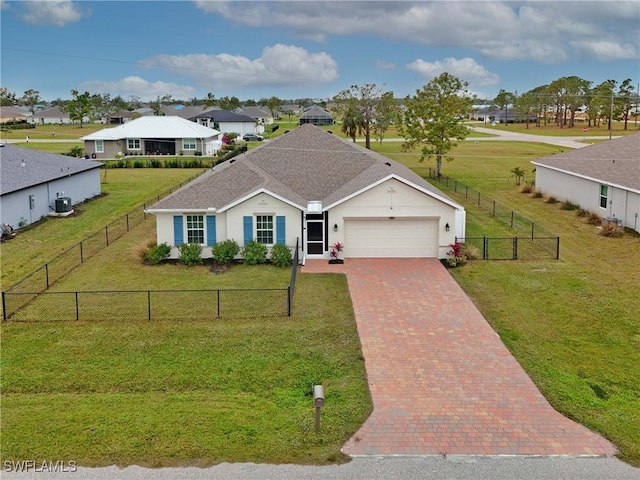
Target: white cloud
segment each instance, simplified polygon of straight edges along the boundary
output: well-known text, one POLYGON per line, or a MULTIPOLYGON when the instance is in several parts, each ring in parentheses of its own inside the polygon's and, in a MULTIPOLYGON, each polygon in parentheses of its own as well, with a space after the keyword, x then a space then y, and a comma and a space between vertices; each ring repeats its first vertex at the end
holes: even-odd
POLYGON ((215 55, 201 54, 175 55, 159 54, 138 63, 147 67, 163 67, 176 74, 189 76, 201 86, 209 88, 226 88, 231 84, 239 86, 283 87, 291 87, 323 84, 335 80, 338 76, 337 64, 330 55, 324 52, 310 53, 305 49, 294 46, 278 44, 264 48, 260 58, 252 59, 242 56, 223 53, 215 55))
POLYGON ((499 76, 489 71, 473 59, 468 57, 460 59, 450 58, 433 62, 427 62, 421 59, 418 59, 407 65, 407 68, 420 74, 426 80, 430 80, 445 72, 449 73, 474 86, 485 86, 498 84, 500 80, 499 76))
POLYGON ((375 64, 378 69, 387 70, 392 70, 396 68, 396 66, 394 63, 382 60, 376 60, 375 64))
POLYGON ((264 2, 230 2, 201 0, 193 3, 206 13, 222 16, 227 21, 246 26, 288 28, 300 37, 325 43, 328 36, 374 35, 438 47, 461 47, 473 49, 491 58, 506 60, 532 60, 543 63, 557 63, 572 59, 589 58, 599 60, 603 58, 599 48, 585 48, 584 42, 606 38, 612 49, 624 58, 639 58, 638 39, 640 35, 640 2, 633 0, 609 2, 587 1, 444 1, 346 2, 330 1, 298 2, 286 1, 264 2))
POLYGON ((96 81, 86 82, 80 85, 81 90, 86 90, 92 92, 107 92, 114 96, 120 95, 126 98, 132 95, 140 97, 144 101, 154 100, 159 96, 170 95, 175 98, 188 98, 193 96, 196 91, 193 87, 186 85, 181 85, 162 81, 150 82, 138 76, 131 76, 115 81, 96 81))
POLYGON ((621 44, 607 40, 585 40, 581 41, 571 42, 571 44, 577 52, 580 52, 582 56, 587 56, 602 61, 623 59, 622 60, 637 58, 638 54, 637 46, 629 44, 621 44))
POLYGON ((20 2, 20 5, 25 9, 20 16, 26 23, 37 25, 51 25, 59 27, 80 21, 84 14, 80 7, 75 3, 69 0, 43 0, 39 1, 32 1, 20 2))

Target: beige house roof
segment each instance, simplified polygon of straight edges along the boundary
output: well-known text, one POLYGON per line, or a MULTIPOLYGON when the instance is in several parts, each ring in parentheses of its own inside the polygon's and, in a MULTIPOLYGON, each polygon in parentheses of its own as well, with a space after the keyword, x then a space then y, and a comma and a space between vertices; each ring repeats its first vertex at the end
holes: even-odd
POLYGON ((634 134, 585 147, 538 159, 531 162, 536 166, 551 169, 613 185, 640 192, 640 134, 634 134))

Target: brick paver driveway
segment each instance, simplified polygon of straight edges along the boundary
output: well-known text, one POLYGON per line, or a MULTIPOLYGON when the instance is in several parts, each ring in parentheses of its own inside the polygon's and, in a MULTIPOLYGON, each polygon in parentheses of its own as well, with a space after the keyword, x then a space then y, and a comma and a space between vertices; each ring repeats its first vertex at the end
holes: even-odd
POLYGON ((303 272, 346 272, 362 346, 374 408, 372 415, 344 447, 345 453, 352 455, 477 454, 484 455, 611 455, 617 451, 610 442, 558 413, 548 403, 471 301, 437 259, 347 259, 344 265, 330 265, 325 261, 308 261, 303 272))

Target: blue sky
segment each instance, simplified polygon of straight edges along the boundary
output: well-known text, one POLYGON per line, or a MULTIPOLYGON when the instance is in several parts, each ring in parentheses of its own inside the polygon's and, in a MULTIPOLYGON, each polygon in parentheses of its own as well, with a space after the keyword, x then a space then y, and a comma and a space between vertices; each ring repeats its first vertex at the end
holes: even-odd
POLYGON ((266 1, 260 2, 186 1, 0 1, 1 29, 1 85, 20 96, 26 89, 37 89, 45 100, 70 97, 70 89, 151 100, 167 94, 179 98, 236 96, 242 100, 276 96, 283 99, 308 98, 326 99, 351 86, 374 83, 399 97, 410 95, 444 70, 470 83, 470 91, 488 99, 502 89, 521 93, 564 76, 577 75, 597 84, 610 78, 621 82, 630 77, 635 87, 640 80, 640 1, 422 1, 266 1))

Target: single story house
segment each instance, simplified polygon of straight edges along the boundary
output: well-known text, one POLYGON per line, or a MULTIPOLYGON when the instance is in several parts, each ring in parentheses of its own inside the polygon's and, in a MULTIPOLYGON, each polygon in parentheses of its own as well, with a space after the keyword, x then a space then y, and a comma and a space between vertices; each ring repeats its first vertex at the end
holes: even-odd
POLYGON ((220 132, 176 116, 142 116, 115 127, 103 129, 80 138, 84 142, 85 152, 93 158, 102 159, 114 158, 116 154, 120 152, 126 155, 175 155, 179 154, 192 155, 202 154, 207 155, 213 155, 221 146, 221 141, 218 139, 220 132))
POLYGON ((258 125, 263 130, 256 133, 264 133, 264 126, 268 125, 272 125, 274 122, 274 118, 271 112, 268 108, 259 106, 247 106, 237 109, 236 108, 236 113, 248 116, 254 119, 254 120, 258 125))
POLYGON ((579 205, 585 209, 620 223, 624 226, 640 232, 640 145, 640 134, 634 134, 531 161, 536 168, 536 188, 546 194, 552 195, 561 200, 567 200, 579 205))
POLYGON ((188 119, 197 124, 212 128, 224 133, 235 133, 241 136, 247 133, 251 133, 255 134, 259 133, 256 120, 246 115, 239 114, 231 111, 220 109, 212 109, 198 114, 188 119))
MULTIPOLYGON (((72 124, 73 122, 68 113, 62 111, 58 106, 52 107, 40 110, 36 110, 34 114, 29 117, 29 122, 41 125, 48 124, 72 124)), ((89 117, 84 117, 83 123, 89 123, 90 121, 89 117)))
POLYGON ((17 123, 26 122, 31 115, 27 108, 16 106, 0 106, 0 123, 17 123))
POLYGON ((102 163, 90 160, 76 158, 13 146, 1 144, 0 153, 1 158, 0 167, 0 223, 10 225, 15 228, 23 227, 35 222, 55 211, 57 201, 68 199, 64 205, 65 211, 73 205, 101 194, 100 174, 99 169, 102 163))
POLYGON ((316 105, 313 105, 305 110, 299 119, 299 125, 307 124, 307 123, 315 125, 334 125, 334 120, 330 112, 316 105))
POLYGON ((203 258, 211 257, 211 246, 227 239, 234 239, 242 246, 252 239, 270 246, 277 243, 293 247, 299 238, 302 258, 328 258, 335 242, 344 243, 344 257, 422 257, 445 258, 456 237, 464 237, 466 214, 464 208, 407 167, 372 151, 329 133, 313 125, 303 125, 269 142, 216 166, 202 176, 148 208, 146 212, 156 215, 157 244, 168 243, 172 248, 171 258, 179 257, 178 247, 185 242, 203 245, 203 258))

